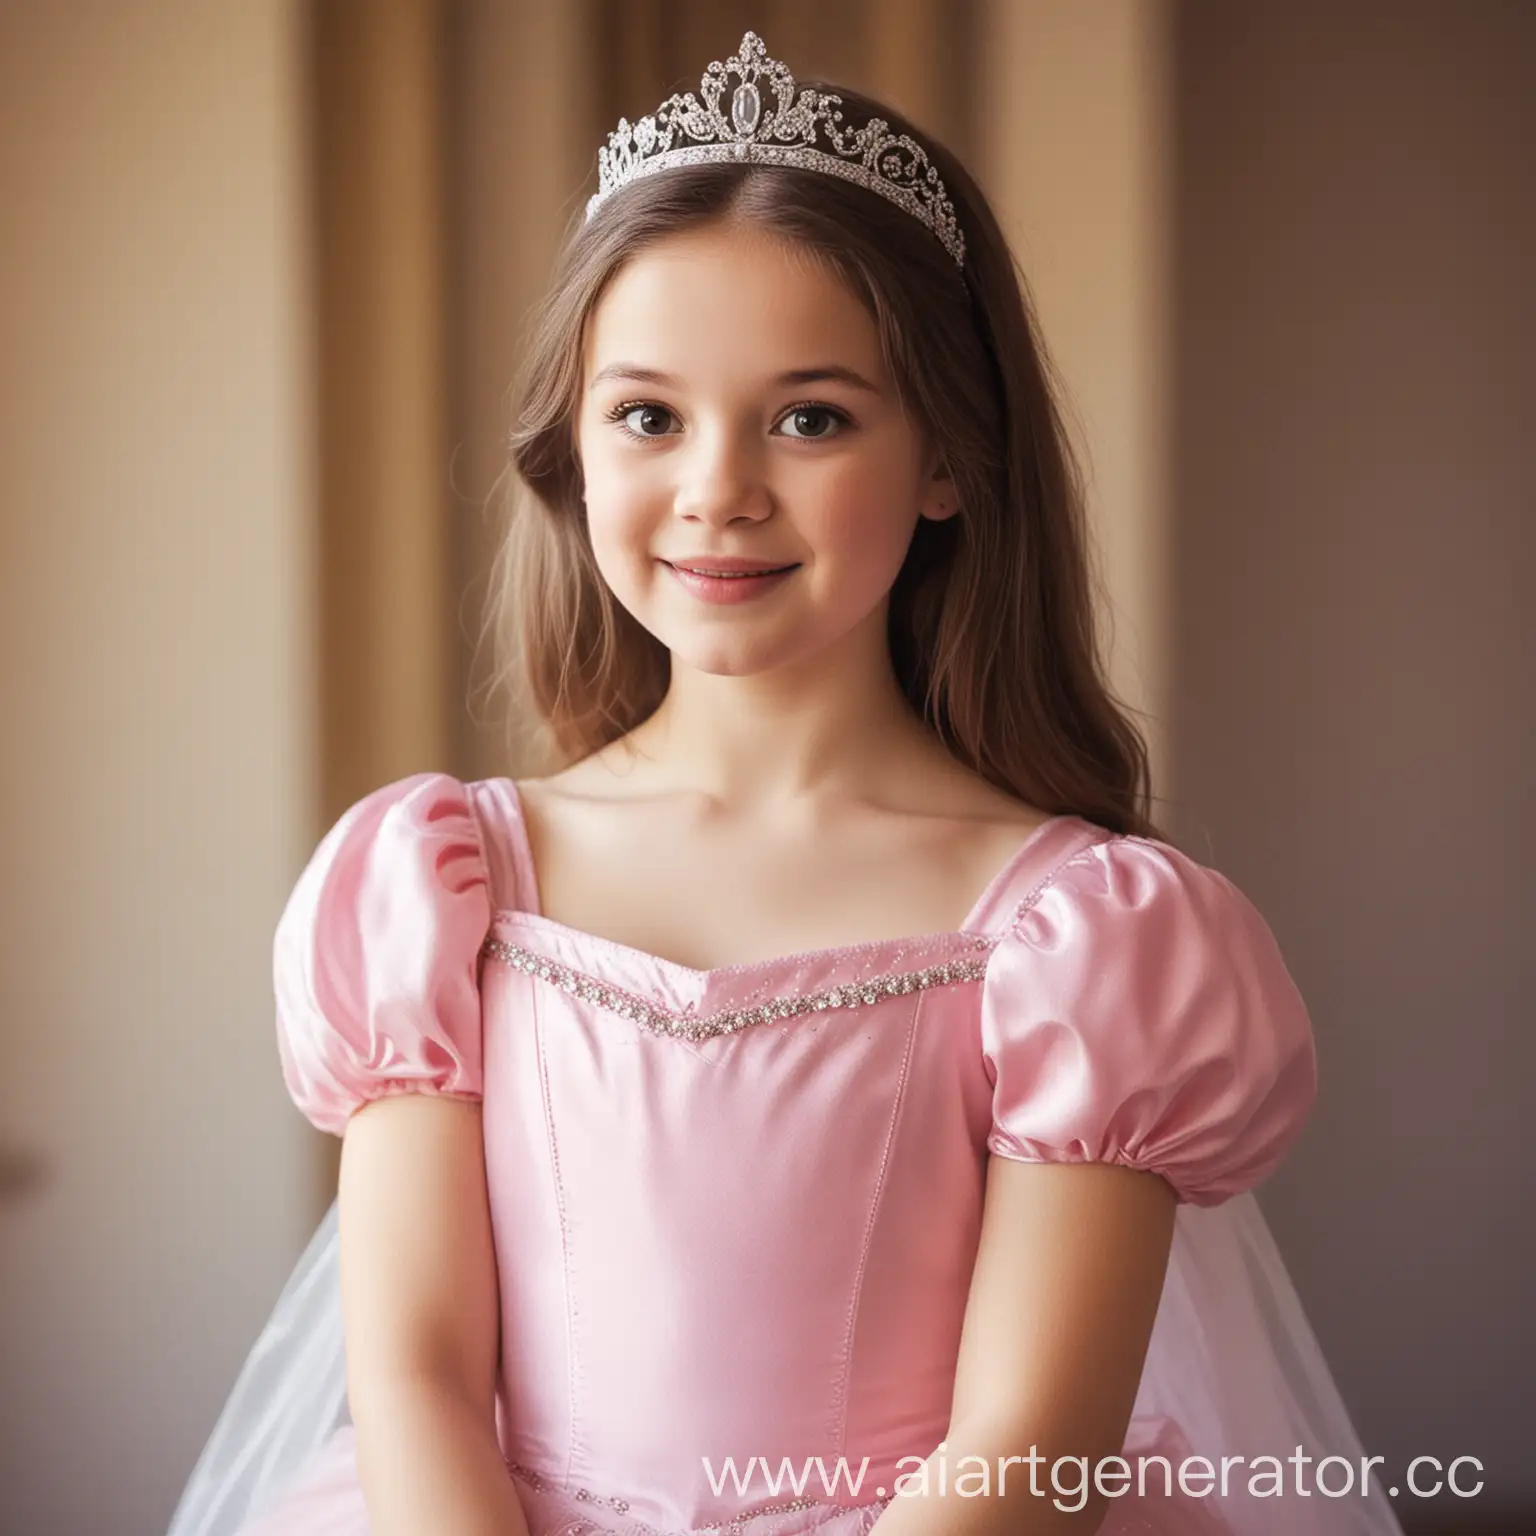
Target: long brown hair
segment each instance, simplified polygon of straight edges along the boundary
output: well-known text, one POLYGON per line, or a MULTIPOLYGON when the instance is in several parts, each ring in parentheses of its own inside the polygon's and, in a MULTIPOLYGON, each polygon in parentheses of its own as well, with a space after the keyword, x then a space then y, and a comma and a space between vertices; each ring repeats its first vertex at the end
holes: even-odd
POLYGON ((669 687, 670 653, 612 595, 598 571, 586 531, 575 423, 585 325, 608 284, 629 259, 666 237, 718 221, 746 222, 827 262, 871 313, 903 401, 927 430, 951 473, 961 511, 945 521, 921 520, 891 594, 888 633, 893 664, 906 697, 952 754, 1000 788, 1047 812, 1079 815, 1113 830, 1162 837, 1150 815, 1150 777, 1145 739, 1110 689, 1096 634, 1082 490, 1024 281, 985 197, 957 158, 885 106, 838 87, 849 123, 879 116, 923 145, 946 185, 967 245, 963 271, 919 220, 871 191, 815 171, 737 163, 705 164, 641 178, 617 193, 568 237, 526 353, 512 457, 526 493, 516 499, 491 589, 501 684, 520 687, 560 756, 572 762, 619 738, 655 712, 669 687))

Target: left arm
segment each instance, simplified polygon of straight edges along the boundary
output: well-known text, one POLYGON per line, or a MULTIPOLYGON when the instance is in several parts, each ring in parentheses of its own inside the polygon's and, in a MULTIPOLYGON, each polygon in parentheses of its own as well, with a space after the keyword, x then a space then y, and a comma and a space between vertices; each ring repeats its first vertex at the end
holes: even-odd
POLYGON ((877 1536, 1083 1536, 1098 1530, 1111 1501, 1094 1486, 1093 1469, 1101 1458, 1121 1452, 1141 1375, 1171 1247, 1176 1201, 1171 1187, 1156 1174, 1105 1164, 1034 1164, 994 1154, 989 1161, 982 1232, 965 1315, 949 1427, 944 1444, 927 1459, 927 1491, 896 1496, 873 1527, 877 1536), (1033 1448, 1038 1462, 1018 1461, 999 1470, 999 1458, 1029 1458, 1033 1448), (945 1464, 947 1492, 939 1493, 939 1461, 945 1464), (1059 1458, 1074 1458, 1059 1469, 1053 1486, 1052 1465, 1059 1458), (978 1460, 986 1461, 990 1475, 983 1485, 978 1460))

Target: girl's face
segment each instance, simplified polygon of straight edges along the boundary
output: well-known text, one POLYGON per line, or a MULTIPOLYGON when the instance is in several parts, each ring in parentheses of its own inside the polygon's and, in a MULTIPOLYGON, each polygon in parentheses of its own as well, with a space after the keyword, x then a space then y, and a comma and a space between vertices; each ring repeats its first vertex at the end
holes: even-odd
POLYGON ((710 674, 747 675, 800 662, 859 635, 884 647, 886 602, 920 516, 946 517, 955 511, 952 489, 896 395, 872 318, 839 279, 809 256, 748 228, 719 226, 669 238, 637 256, 611 281, 588 324, 577 432, 590 537, 599 569, 620 603, 671 651, 674 661, 710 674), (729 567, 781 573, 755 578, 696 575, 729 567))

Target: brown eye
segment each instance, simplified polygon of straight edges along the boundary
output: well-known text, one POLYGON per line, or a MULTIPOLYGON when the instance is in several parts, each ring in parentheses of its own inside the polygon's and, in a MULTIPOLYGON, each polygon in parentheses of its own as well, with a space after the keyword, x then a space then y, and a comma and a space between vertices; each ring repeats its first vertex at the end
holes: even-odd
POLYGON ((623 418, 625 426, 636 436, 653 437, 667 435, 673 421, 672 413, 664 407, 652 404, 629 408, 623 418))
POLYGON ((841 415, 827 407, 807 405, 793 409, 782 420, 782 425, 787 429, 785 435, 805 439, 815 439, 835 435, 843 423, 841 415))

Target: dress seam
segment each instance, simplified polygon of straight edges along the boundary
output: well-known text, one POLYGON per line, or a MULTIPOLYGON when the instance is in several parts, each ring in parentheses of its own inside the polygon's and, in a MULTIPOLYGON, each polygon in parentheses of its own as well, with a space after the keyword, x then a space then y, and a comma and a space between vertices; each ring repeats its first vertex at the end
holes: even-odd
POLYGON ((887 1185, 887 1176, 895 1142, 905 1109, 907 1091, 918 1028, 925 997, 918 993, 909 1019, 908 1034, 897 1084, 895 1097, 866 1221, 846 1324, 841 1369, 836 1390, 835 1411, 839 1419, 835 1426, 836 1455, 846 1455, 850 1396, 849 1392, 856 1336, 857 1321, 861 1306, 869 1253, 887 1185))
POLYGON ((540 1090, 550 1151, 551 1176, 560 1226, 565 1305, 567 1354, 568 1426, 562 1483, 569 1485, 577 1441, 577 1417, 579 1365, 569 1223, 559 1162, 558 1143, 553 1110, 545 1043, 544 1019, 537 988, 531 985, 525 989, 532 1009, 535 1037, 537 1041, 540 1090))

